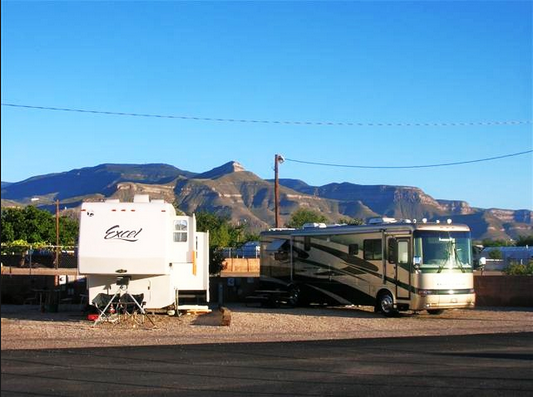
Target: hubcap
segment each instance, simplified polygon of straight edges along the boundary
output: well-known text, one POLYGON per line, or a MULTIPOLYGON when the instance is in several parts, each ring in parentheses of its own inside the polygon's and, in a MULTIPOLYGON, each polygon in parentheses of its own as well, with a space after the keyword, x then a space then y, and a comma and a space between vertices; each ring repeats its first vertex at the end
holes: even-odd
POLYGON ((384 313, 388 313, 392 311, 393 307, 393 300, 391 296, 390 295, 386 295, 382 297, 381 302, 381 308, 384 313))
POLYGON ((299 292, 296 288, 292 288, 290 292, 290 301, 292 304, 296 304, 298 302, 299 292))

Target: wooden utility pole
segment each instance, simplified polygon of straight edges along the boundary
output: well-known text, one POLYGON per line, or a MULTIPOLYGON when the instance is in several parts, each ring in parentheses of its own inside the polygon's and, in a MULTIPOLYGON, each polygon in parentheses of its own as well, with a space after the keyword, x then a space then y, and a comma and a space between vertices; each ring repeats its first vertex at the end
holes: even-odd
POLYGON ((279 175, 278 164, 284 163, 284 159, 282 155, 276 154, 275 157, 275 168, 274 166, 275 174, 275 183, 274 187, 275 201, 275 227, 278 228, 280 227, 279 201, 279 175))
POLYGON ((55 268, 57 269, 59 265, 59 200, 56 200, 56 249, 55 268))

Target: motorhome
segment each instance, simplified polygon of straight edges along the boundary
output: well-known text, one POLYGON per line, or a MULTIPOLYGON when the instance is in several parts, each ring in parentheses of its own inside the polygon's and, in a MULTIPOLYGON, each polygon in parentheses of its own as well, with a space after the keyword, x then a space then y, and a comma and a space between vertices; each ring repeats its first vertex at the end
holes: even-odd
POLYGON ((470 229, 465 225, 435 222, 398 221, 392 218, 378 218, 362 226, 312 224, 306 225, 301 229, 272 229, 261 234, 261 282, 266 290, 286 290, 291 304, 314 303, 370 305, 387 316, 391 316, 402 310, 420 311, 425 310, 432 314, 440 314, 444 309, 461 308, 473 308, 475 304, 470 229))
POLYGON ((113 295, 127 286, 129 294, 143 294, 146 309, 158 309, 179 310, 191 305, 201 305, 209 302, 209 234, 196 231, 196 216, 177 215, 173 206, 162 200, 152 200, 146 195, 136 195, 133 202, 122 202, 113 199, 102 202, 84 202, 81 208, 78 267, 79 274, 86 275, 90 302, 100 293, 113 295))

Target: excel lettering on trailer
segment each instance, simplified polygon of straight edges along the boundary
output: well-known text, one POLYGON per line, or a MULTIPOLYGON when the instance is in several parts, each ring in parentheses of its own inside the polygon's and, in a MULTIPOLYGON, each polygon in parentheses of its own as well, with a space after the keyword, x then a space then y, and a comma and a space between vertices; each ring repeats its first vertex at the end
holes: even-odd
POLYGON ((137 230, 121 230, 119 225, 114 225, 108 229, 105 233, 104 240, 120 240, 128 242, 134 242, 138 241, 138 235, 144 230, 141 228, 137 230))

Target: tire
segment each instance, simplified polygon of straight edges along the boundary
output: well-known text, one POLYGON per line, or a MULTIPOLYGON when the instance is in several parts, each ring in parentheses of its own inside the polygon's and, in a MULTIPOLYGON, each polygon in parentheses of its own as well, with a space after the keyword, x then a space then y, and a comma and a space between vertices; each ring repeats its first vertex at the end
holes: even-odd
POLYGON ((391 317, 396 316, 398 312, 396 308, 394 308, 394 300, 392 294, 386 290, 378 295, 377 306, 378 310, 386 317, 391 317))
POLYGON ((439 315, 443 313, 444 311, 444 309, 431 309, 427 310, 428 313, 432 315, 439 315))
POLYGON ((293 285, 289 287, 288 294, 288 298, 287 303, 291 306, 295 307, 300 305, 302 301, 301 298, 301 291, 299 287, 295 285, 293 285))

